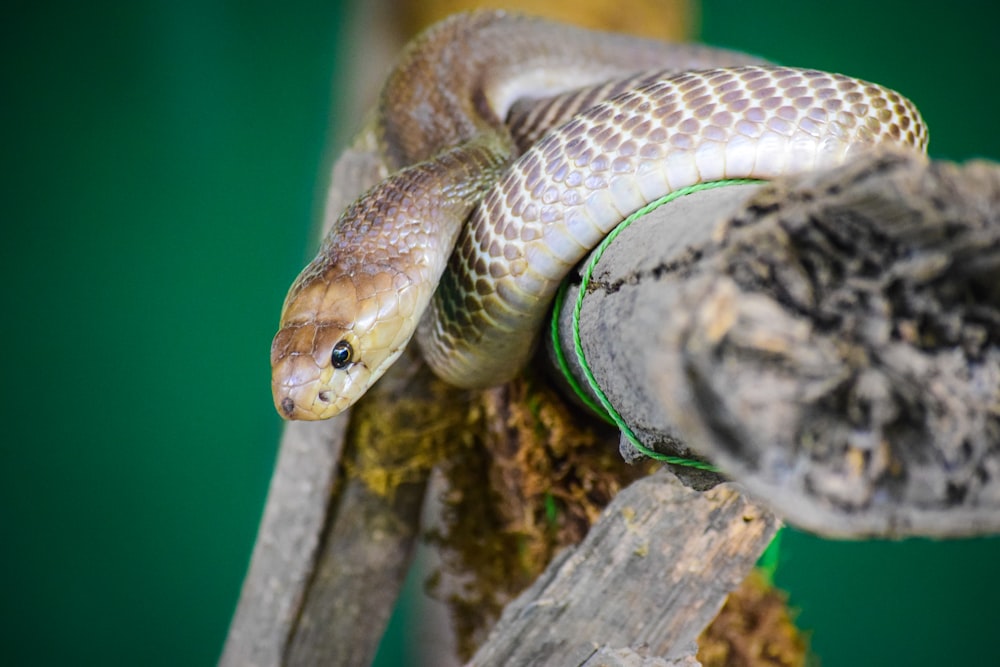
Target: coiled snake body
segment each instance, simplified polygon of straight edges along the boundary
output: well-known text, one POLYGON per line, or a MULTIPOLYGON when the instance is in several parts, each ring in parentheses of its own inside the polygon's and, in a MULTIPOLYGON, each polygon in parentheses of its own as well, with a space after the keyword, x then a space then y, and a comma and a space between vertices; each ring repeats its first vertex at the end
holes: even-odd
POLYGON ((271 351, 273 396, 280 414, 291 419, 327 419, 351 405, 392 364, 417 330, 423 354, 438 375, 461 387, 490 386, 512 378, 528 360, 536 333, 555 290, 565 274, 625 216, 668 192, 697 183, 727 178, 770 178, 839 164, 858 152, 884 143, 924 151, 928 133, 914 105, 896 92, 842 75, 765 65, 749 55, 691 45, 678 45, 590 31, 494 11, 456 16, 432 28, 410 45, 382 91, 377 127, 385 163, 396 172, 348 207, 289 291, 271 351))

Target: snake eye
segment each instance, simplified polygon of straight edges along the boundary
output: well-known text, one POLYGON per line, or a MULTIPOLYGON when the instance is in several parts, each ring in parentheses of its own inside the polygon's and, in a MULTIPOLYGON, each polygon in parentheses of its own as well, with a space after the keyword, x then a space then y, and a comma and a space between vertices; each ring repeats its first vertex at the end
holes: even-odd
POLYGON ((342 369, 351 363, 353 355, 353 349, 350 343, 345 340, 341 340, 334 345, 332 350, 331 359, 332 366, 336 369, 342 369))

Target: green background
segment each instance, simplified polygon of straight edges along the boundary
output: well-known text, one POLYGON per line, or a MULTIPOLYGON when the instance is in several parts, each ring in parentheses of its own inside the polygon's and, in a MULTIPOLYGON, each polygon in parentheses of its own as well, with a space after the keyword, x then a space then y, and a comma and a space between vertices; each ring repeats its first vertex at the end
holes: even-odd
MULTIPOLYGON (((2 248, 5 364, 2 401, 6 430, 0 450, 0 615, 0 663, 15 665, 95 664, 211 665, 219 653, 254 539, 281 427, 268 395, 268 347, 285 289, 305 258, 307 234, 319 202, 331 125, 352 129, 359 119, 331 117, 336 55, 346 49, 339 5, 317 1, 255 2, 7 3, 0 24, 3 147, 2 248)), ((702 14, 704 39, 793 64, 843 71, 900 89, 919 105, 931 128, 931 153, 938 158, 1000 157, 1000 135, 996 131, 996 14, 974 4, 842 1, 833 4, 707 2, 702 14)), ((793 532, 785 538, 778 582, 790 590, 803 626, 813 630, 813 646, 826 665, 979 664, 996 649, 999 540, 836 543, 793 532)), ((386 664, 400 664, 401 639, 383 656, 386 664)))

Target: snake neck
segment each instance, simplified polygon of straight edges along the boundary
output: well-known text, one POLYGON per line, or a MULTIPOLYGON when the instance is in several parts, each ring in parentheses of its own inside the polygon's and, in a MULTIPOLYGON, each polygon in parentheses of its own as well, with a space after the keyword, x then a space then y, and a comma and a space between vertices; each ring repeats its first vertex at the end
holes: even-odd
POLYGON ((272 344, 272 391, 278 412, 291 419, 327 419, 353 404, 397 359, 411 339, 443 273, 456 238, 469 213, 511 160, 510 145, 493 135, 488 135, 443 151, 430 160, 407 167, 374 187, 344 212, 327 236, 317 256, 302 272, 288 293, 279 329, 272 344), (379 240, 394 239, 391 248, 379 240))

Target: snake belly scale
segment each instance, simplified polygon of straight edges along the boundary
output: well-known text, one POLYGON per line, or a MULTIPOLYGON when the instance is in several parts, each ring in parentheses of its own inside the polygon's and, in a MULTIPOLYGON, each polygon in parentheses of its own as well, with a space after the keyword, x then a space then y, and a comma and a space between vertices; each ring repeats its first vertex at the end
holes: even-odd
POLYGON ((426 360, 440 377, 461 387, 485 387, 511 379, 528 361, 536 334, 559 282, 623 217, 668 192, 701 182, 729 178, 771 178, 840 164, 859 152, 884 144, 925 151, 928 133, 914 105, 894 91, 842 75, 765 65, 751 56, 699 46, 669 44, 591 31, 497 12, 458 15, 430 29, 407 49, 383 90, 377 121, 383 159, 394 173, 347 208, 289 291, 271 353, 273 396, 280 414, 291 419, 328 419, 352 404, 396 359, 415 332, 426 360))

